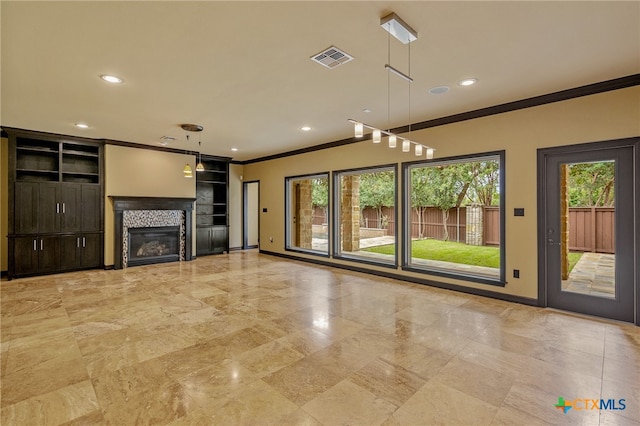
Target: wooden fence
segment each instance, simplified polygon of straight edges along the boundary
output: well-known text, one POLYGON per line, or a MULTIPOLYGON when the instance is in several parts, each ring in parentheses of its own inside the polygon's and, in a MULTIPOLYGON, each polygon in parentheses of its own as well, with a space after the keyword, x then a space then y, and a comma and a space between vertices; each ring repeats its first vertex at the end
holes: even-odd
POLYGON ((604 253, 615 253, 615 209, 608 207, 586 207, 582 208, 569 208, 569 244, 570 250, 579 251, 586 251, 604 253))
MULTIPOLYGON (((605 253, 615 253, 614 224, 615 209, 606 207, 576 208, 571 207, 569 214, 569 223, 570 235, 569 248, 573 251, 587 251, 605 253)), ((444 239, 442 213, 439 208, 424 208, 420 218, 417 209, 412 210, 411 233, 411 238, 425 238, 444 239)), ((499 207, 484 207, 484 245, 498 246, 500 242, 500 214, 499 207)), ((450 209, 447 224, 447 229, 450 241, 466 243, 466 207, 450 209)), ((391 207, 382 207, 382 213, 386 218, 386 223, 380 225, 376 209, 365 208, 362 213, 362 226, 370 228, 379 228, 384 225, 388 235, 395 236, 395 209, 391 207)), ((327 223, 324 212, 321 208, 315 207, 313 224, 327 223)))

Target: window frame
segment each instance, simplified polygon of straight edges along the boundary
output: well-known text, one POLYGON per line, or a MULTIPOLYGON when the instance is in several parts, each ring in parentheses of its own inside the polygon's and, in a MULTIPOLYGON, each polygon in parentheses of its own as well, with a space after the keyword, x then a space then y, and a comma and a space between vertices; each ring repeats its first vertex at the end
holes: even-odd
POLYGON ((291 176, 285 176, 284 180, 285 194, 285 213, 284 217, 285 225, 285 251, 288 251, 308 254, 321 257, 329 258, 331 254, 332 223, 333 219, 332 215, 331 176, 331 172, 326 171, 315 173, 291 176), (291 242, 292 234, 291 227, 292 223, 291 216, 291 204, 292 200, 290 183, 294 181, 311 179, 316 178, 326 178, 328 187, 327 191, 327 248, 326 252, 312 249, 307 249, 295 246, 291 242))
POLYGON ((403 224, 402 235, 403 240, 402 249, 402 271, 424 274, 504 287, 506 283, 506 205, 505 182, 506 178, 505 167, 505 150, 494 151, 446 157, 429 160, 422 160, 402 163, 402 205, 403 213, 402 220, 403 224), (419 165, 434 167, 440 164, 451 164, 469 162, 476 160, 486 159, 489 157, 497 157, 499 164, 499 189, 500 209, 499 213, 500 223, 500 265, 498 278, 455 271, 454 269, 444 269, 418 265, 411 262, 412 257, 411 243, 411 215, 412 211, 410 194, 411 186, 411 170, 419 165))
POLYGON ((397 163, 378 165, 332 171, 332 181, 333 189, 331 193, 333 209, 331 210, 332 224, 331 232, 332 236, 331 253, 332 258, 342 260, 389 268, 398 269, 400 257, 399 232, 398 218, 400 214, 398 201, 399 197, 398 172, 399 168, 397 163), (394 208, 395 212, 394 231, 394 243, 395 247, 393 260, 388 262, 383 262, 362 256, 344 255, 341 250, 340 227, 341 217, 340 213, 341 205, 341 187, 340 176, 347 175, 361 174, 368 171, 372 172, 381 171, 393 171, 394 175, 394 208))

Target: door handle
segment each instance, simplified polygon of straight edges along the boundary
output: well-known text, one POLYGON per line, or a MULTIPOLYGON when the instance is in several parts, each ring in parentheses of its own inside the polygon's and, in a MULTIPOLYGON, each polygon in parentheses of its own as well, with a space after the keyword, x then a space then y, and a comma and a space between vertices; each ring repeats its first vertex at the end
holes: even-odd
POLYGON ((86 238, 84 237, 82 238, 83 242, 83 247, 86 247, 86 238))
POLYGON ((79 249, 80 245, 80 239, 81 238, 77 237, 77 246, 79 249))
POLYGON ((33 241, 33 250, 36 251, 37 251, 37 241, 35 238, 33 241))
POLYGON ((56 213, 59 214, 60 212, 60 203, 56 203, 56 213))
POLYGON ((40 249, 42 252, 43 248, 43 239, 41 239, 40 242, 40 249))
POLYGON ((65 214, 65 204, 67 204, 63 202, 62 205, 62 213, 65 214))
POLYGON ((553 239, 549 238, 548 241, 548 245, 561 245, 561 243, 559 242, 554 242, 553 239))

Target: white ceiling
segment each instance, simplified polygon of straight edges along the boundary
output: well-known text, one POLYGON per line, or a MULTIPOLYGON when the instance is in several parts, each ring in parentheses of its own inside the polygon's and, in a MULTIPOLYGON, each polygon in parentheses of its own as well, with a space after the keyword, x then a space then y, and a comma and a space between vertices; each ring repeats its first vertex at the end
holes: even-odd
POLYGON ((348 117, 382 128, 395 127, 634 74, 640 73, 640 2, 409 2, 397 1, 375 2, 185 2, 21 2, 1 1, 1 125, 92 138, 104 138, 157 146, 163 135, 177 138, 168 147, 197 150, 197 135, 188 144, 179 123, 203 124, 202 153, 247 160, 351 137, 354 131, 348 117), (418 32, 418 40, 410 45, 410 73, 414 80, 409 93, 409 83, 383 69, 390 52, 392 65, 409 74, 409 48, 392 38, 379 26, 380 18, 393 10, 418 32), (332 70, 310 61, 310 57, 333 44, 356 59, 332 70), (124 79, 124 85, 110 85, 99 78, 100 74, 114 74, 124 79), (446 94, 430 95, 427 89, 447 84, 451 89, 446 94), (465 77, 477 77, 479 84, 464 88, 456 84, 465 77), (80 121, 91 126, 83 131, 73 126, 80 121), (313 128, 309 133, 299 130, 304 124, 313 128))

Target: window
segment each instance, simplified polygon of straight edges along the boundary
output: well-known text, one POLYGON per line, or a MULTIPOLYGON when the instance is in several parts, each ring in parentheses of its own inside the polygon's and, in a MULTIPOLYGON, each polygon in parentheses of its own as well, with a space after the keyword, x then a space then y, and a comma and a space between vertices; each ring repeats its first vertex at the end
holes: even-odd
POLYGON ((286 249, 316 253, 328 256, 329 238, 329 180, 328 173, 286 178, 286 224, 285 228, 286 236, 286 249))
POLYGON ((336 257, 355 259, 372 263, 396 265, 396 170, 395 166, 335 172, 334 176, 335 218, 334 253, 336 257))
POLYGON ((404 230, 405 251, 404 262, 405 269, 425 271, 437 275, 448 276, 495 284, 504 283, 504 152, 433 161, 405 164, 404 179, 406 188, 404 230))

